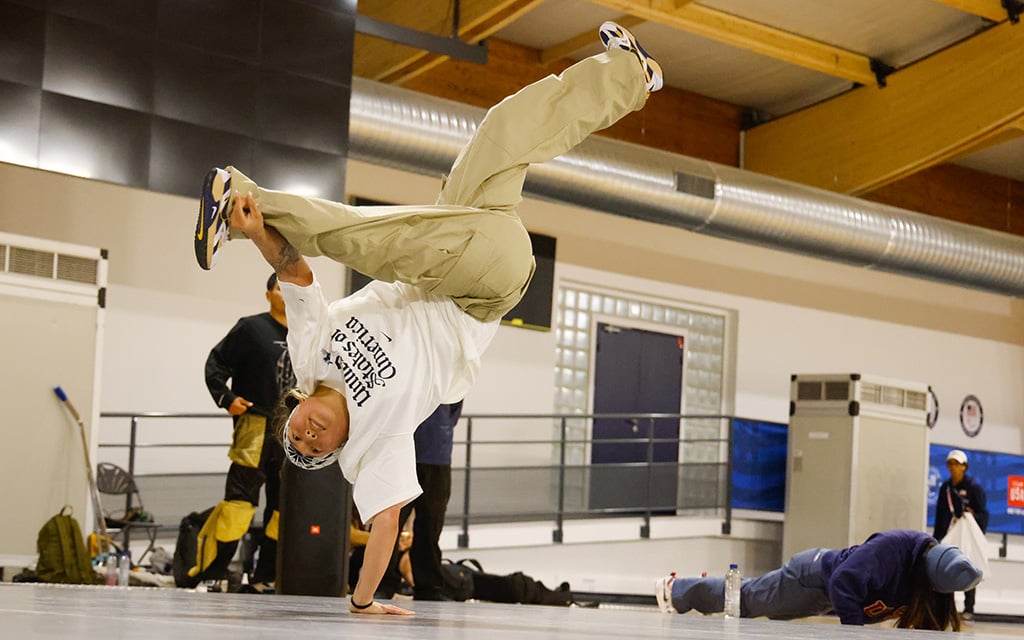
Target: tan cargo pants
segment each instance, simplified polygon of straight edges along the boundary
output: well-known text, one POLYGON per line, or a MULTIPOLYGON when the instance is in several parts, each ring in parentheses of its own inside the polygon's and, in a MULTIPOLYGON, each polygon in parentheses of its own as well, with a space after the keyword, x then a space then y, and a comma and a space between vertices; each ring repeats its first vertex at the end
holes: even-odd
POLYGON ((404 282, 453 299, 463 310, 483 322, 498 320, 522 298, 535 269, 529 237, 516 212, 529 164, 548 161, 572 149, 592 132, 606 128, 630 112, 642 108, 647 98, 643 69, 634 55, 617 48, 575 63, 558 76, 548 76, 528 86, 491 108, 466 147, 459 154, 434 205, 400 206, 354 206, 264 189, 231 166, 231 189, 241 194, 252 193, 269 226, 275 227, 303 256, 325 255, 377 280, 404 282))

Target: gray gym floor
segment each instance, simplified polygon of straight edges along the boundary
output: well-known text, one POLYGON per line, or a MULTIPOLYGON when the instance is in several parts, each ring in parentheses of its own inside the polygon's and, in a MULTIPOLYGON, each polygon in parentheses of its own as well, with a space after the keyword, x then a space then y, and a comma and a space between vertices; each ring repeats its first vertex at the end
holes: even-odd
MULTIPOLYGON (((0 637, 18 639, 122 640, 168 638, 179 640, 249 640, 290 638, 344 640, 367 638, 401 640, 499 640, 508 638, 543 639, 648 638, 697 639, 784 638, 788 640, 820 640, 829 636, 851 640, 883 637, 936 638, 935 632, 916 632, 873 627, 862 628, 842 627, 830 622, 776 622, 765 620, 734 620, 696 615, 663 615, 654 608, 598 609, 470 603, 404 602, 418 613, 411 617, 365 617, 349 614, 344 600, 329 598, 202 593, 174 589, 60 586, 0 583, 0 637)), ((1020 625, 979 625, 965 629, 975 638, 1002 638, 1023 633, 1020 625)))

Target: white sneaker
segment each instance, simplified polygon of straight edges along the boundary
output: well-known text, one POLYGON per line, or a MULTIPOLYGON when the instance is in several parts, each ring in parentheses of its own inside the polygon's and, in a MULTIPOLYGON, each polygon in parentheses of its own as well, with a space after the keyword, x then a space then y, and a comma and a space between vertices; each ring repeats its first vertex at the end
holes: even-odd
POLYGON ((620 48, 634 54, 640 63, 644 71, 647 91, 651 93, 657 91, 663 87, 663 74, 660 64, 645 51, 630 31, 614 22, 609 21, 602 24, 599 30, 599 34, 602 42, 607 50, 615 47, 620 48))
POLYGON ((678 613, 672 603, 672 586, 675 580, 676 575, 673 571, 671 574, 656 581, 655 588, 655 595, 658 606, 662 613, 678 613))

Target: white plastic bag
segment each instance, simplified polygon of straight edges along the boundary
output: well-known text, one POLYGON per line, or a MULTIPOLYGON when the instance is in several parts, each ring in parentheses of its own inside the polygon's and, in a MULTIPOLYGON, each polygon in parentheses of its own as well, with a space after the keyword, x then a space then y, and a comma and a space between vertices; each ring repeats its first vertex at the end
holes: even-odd
POLYGON ((953 519, 946 535, 940 542, 958 547, 983 574, 983 579, 990 578, 990 567, 987 556, 987 541, 984 534, 975 519, 972 513, 965 511, 962 517, 953 519))

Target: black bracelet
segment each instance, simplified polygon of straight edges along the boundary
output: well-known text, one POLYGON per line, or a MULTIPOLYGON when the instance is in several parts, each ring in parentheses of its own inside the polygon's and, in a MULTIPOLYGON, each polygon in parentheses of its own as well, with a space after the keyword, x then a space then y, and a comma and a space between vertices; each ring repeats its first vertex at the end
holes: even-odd
POLYGON ((350 603, 352 607, 358 610, 364 610, 372 606, 375 602, 373 599, 368 603, 364 605, 360 605, 356 604, 354 600, 354 596, 350 598, 350 603))

